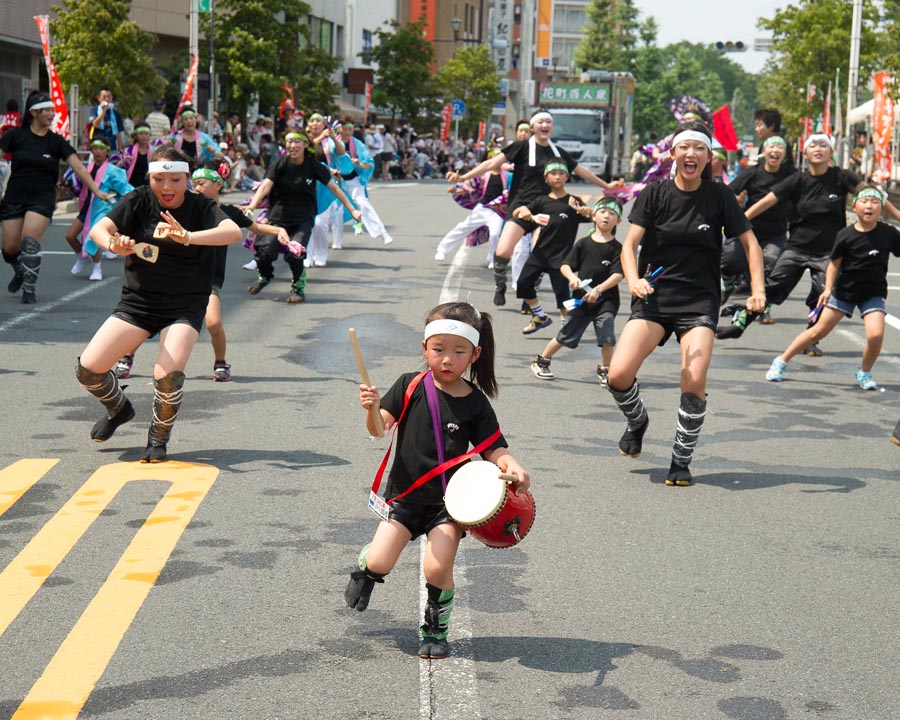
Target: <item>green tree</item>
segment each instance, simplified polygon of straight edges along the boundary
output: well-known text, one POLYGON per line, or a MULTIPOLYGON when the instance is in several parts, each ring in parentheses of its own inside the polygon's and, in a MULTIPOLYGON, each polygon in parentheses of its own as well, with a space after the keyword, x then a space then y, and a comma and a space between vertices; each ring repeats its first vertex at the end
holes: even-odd
POLYGON ((443 91, 445 104, 457 98, 466 103, 466 115, 461 122, 461 127, 466 130, 474 130, 480 121, 489 118, 493 105, 500 101, 499 82, 496 65, 487 46, 479 45, 460 49, 456 54, 437 74, 436 79, 438 84, 443 91))
POLYGON ((157 41, 156 36, 141 30, 137 24, 128 19, 130 4, 127 0, 68 0, 59 6, 51 6, 59 17, 50 21, 53 59, 64 87, 68 89, 73 84, 79 84, 81 97, 87 101, 104 88, 111 90, 123 116, 143 112, 145 101, 159 95, 165 87, 165 81, 155 70, 151 52, 157 41))
MULTIPOLYGON (((843 83, 848 76, 850 39, 852 23, 852 3, 841 0, 801 0, 798 5, 790 4, 776 13, 772 19, 760 19, 759 28, 773 33, 773 54, 764 69, 759 86, 760 104, 780 108, 789 131, 798 132, 800 118, 806 116, 817 117, 823 110, 825 90, 839 68, 843 83), (811 103, 807 103, 806 90, 809 82, 820 91, 811 103)), ((865 80, 873 71, 883 69, 892 44, 891 32, 896 33, 898 26, 883 22, 879 5, 872 0, 864 0, 860 47, 859 75, 861 88, 865 86, 865 80)), ((893 46, 898 46, 895 36, 893 46)))
POLYGON ((373 104, 391 109, 393 118, 399 115, 411 121, 424 114, 429 115, 436 111, 438 88, 431 70, 435 61, 434 47, 424 36, 426 22, 423 18, 416 22, 401 24, 394 20, 386 24, 389 29, 376 29, 377 45, 366 55, 376 66, 373 91, 373 104))
POLYGON ((638 20, 639 11, 634 5, 632 0, 591 0, 585 10, 587 21, 582 39, 575 50, 574 61, 577 68, 632 72, 636 61, 638 43, 640 38, 641 26, 638 20))
MULTIPOLYGON (((297 0, 217 0, 213 21, 214 52, 217 72, 223 73, 229 109, 243 116, 254 99, 258 99, 262 108, 273 108, 283 99, 282 85, 286 82, 297 89, 296 100, 301 108, 317 108, 330 113, 334 108, 333 98, 340 88, 330 80, 340 61, 311 43, 309 24, 303 20, 311 12, 308 3, 297 0)), ((201 29, 209 26, 209 15, 204 13, 201 17, 201 29)))

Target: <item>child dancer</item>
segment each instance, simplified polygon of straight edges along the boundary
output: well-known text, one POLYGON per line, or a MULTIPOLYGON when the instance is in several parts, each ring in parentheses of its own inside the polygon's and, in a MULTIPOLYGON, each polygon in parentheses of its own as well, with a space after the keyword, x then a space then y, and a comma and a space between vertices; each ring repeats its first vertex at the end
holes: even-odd
POLYGON ((568 312, 567 319, 555 339, 551 339, 541 354, 535 357, 530 369, 538 379, 554 379, 550 366, 552 356, 563 347, 575 348, 589 325, 593 324, 598 345, 601 349, 601 363, 597 367, 597 376, 601 386, 606 387, 609 366, 615 343, 614 322, 620 305, 618 285, 624 277, 620 263, 621 245, 613 236, 616 226, 621 222, 622 206, 615 197, 601 197, 593 209, 594 233, 578 240, 560 268, 560 272, 568 281, 578 304, 568 312), (587 292, 582 287, 582 278, 590 279, 590 287, 587 292))
POLYGON ((111 370, 119 357, 159 333, 160 347, 154 370, 154 400, 147 445, 140 462, 159 463, 167 460, 166 446, 181 405, 187 361, 199 335, 212 286, 213 246, 239 242, 241 230, 208 198, 188 192, 190 169, 187 155, 168 145, 153 153, 149 167, 150 183, 128 194, 112 211, 91 229, 90 238, 100 247, 125 256, 125 276, 121 299, 110 317, 102 324, 78 359, 76 374, 81 385, 104 405, 107 416, 95 423, 89 436, 98 443, 110 439, 118 427, 134 418, 134 410, 111 370))
POLYGON ((852 208, 858 217, 856 222, 838 232, 826 273, 823 291, 812 314, 822 313, 817 322, 797 336, 783 353, 773 360, 765 376, 768 381, 780 382, 789 361, 797 354, 826 337, 844 317, 851 318, 855 307, 859 308, 865 326, 866 342, 860 367, 856 371, 856 383, 862 390, 878 390, 878 385, 871 377, 871 371, 881 351, 885 325, 885 301, 887 294, 887 272, 890 253, 900 257, 900 231, 890 225, 878 221, 883 210, 884 196, 876 187, 869 185, 858 192, 854 198, 852 208))
MULTIPOLYGON (((362 550, 344 595, 348 606, 360 611, 366 610, 375 583, 381 583, 394 566, 406 544, 420 535, 426 535, 424 571, 428 596, 418 657, 436 659, 449 656, 447 637, 454 594, 453 565, 463 530, 448 515, 443 499, 442 483, 436 478, 417 486, 416 480, 438 466, 445 455, 448 460, 465 454, 471 443, 484 459, 497 464, 503 472, 517 476, 512 490, 523 493, 530 485, 529 475, 510 454, 489 400, 498 391, 494 371, 494 340, 490 316, 465 303, 443 303, 427 314, 422 350, 428 368, 422 373, 404 373, 382 399, 375 386, 360 385, 360 403, 367 411, 366 427, 371 434, 377 433, 369 408, 379 409, 386 429, 397 426, 397 448, 384 496, 390 511, 377 528, 373 541, 362 550), (425 385, 431 382, 438 392, 442 430, 440 441, 431 431, 432 419, 425 385), (462 377, 467 369, 474 383, 462 377), (409 393, 408 405, 403 398, 409 393)), ((445 471, 447 481, 453 475, 454 468, 445 471)))
POLYGON ((513 214, 514 219, 533 224, 541 229, 538 239, 525 263, 517 284, 517 298, 525 300, 533 317, 528 325, 522 330, 523 334, 531 334, 551 324, 552 320, 546 315, 537 298, 537 287, 539 278, 544 272, 548 272, 562 317, 567 316, 563 304, 569 297, 569 287, 566 279, 560 271, 560 267, 574 245, 580 223, 591 221, 592 214, 589 207, 584 205, 581 200, 567 193, 565 185, 569 175, 568 165, 561 162, 548 162, 545 167, 544 176, 550 192, 526 205, 518 207, 513 214))

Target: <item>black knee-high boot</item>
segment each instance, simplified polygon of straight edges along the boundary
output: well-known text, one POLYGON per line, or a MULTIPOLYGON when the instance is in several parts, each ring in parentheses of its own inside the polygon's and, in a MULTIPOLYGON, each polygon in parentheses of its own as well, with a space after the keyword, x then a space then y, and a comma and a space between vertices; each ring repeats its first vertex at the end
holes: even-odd
POLYGON ((129 400, 124 396, 123 389, 119 385, 115 375, 111 370, 101 374, 93 372, 81 365, 79 357, 77 363, 76 376, 81 385, 101 402, 107 410, 107 417, 95 423, 89 436, 98 443, 108 440, 119 426, 131 420, 134 416, 134 410, 129 400))
POLYGON ((22 304, 32 304, 36 302, 35 289, 41 265, 41 250, 40 245, 36 239, 30 236, 25 236, 22 241, 22 250, 19 259, 22 277, 22 304))
POLYGON ((19 260, 21 252, 12 253, 2 250, 2 256, 3 260, 12 267, 14 274, 8 285, 8 292, 13 293, 18 292, 21 288, 23 276, 21 267, 19 260))
POLYGON ((692 477, 688 467, 691 461, 705 417, 707 402, 692 393, 682 393, 681 397, 670 469, 666 481, 667 485, 685 486, 690 485, 692 477))
POLYGON ((454 588, 444 590, 426 582, 428 598, 424 614, 424 623, 420 628, 422 639, 419 650, 419 658, 442 659, 449 655, 449 646, 446 638, 449 632, 450 617, 455 594, 454 588))
POLYGON ((180 371, 175 371, 158 380, 154 380, 153 416, 148 433, 148 444, 141 458, 141 463, 158 463, 166 461, 166 445, 169 440, 173 426, 181 405, 185 375, 180 371))
POLYGON ((615 401, 627 420, 627 428, 619 442, 620 454, 636 458, 640 455, 642 448, 642 440, 649 424, 649 417, 640 395, 639 385, 636 380, 631 387, 624 391, 617 391, 611 386, 607 386, 615 401))
POLYGON ((495 293, 493 301, 495 306, 502 306, 506 304, 505 295, 507 288, 507 276, 510 260, 495 254, 493 261, 494 266, 493 270, 495 282, 495 293))
POLYGON ((344 595, 345 601, 349 607, 361 612, 367 609, 375 583, 384 583, 384 574, 374 572, 368 569, 366 562, 366 554, 370 544, 367 544, 360 552, 357 563, 358 569, 352 572, 344 595))

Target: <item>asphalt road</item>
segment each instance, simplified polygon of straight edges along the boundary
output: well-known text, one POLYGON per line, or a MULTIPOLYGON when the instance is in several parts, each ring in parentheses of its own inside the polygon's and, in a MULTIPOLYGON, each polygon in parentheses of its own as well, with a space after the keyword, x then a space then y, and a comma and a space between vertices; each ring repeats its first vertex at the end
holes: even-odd
MULTIPOLYGON (((616 445, 624 421, 594 375, 598 355, 590 340, 554 358, 555 381, 537 381, 528 366, 559 324, 525 338, 516 303, 495 311, 500 397, 495 406, 515 456, 531 471, 538 513, 533 532, 516 548, 492 551, 470 538, 462 542, 449 661, 426 663, 416 657, 420 604, 420 545, 413 544, 362 615, 344 607, 342 592, 358 551, 377 523, 366 507, 368 487, 386 445, 368 438, 357 396, 358 373, 346 331, 355 326, 373 381, 385 388, 402 372, 417 369, 424 314, 443 297, 461 297, 491 312, 492 282, 478 247, 440 266, 431 259, 440 235, 463 215, 436 182, 375 184, 371 197, 396 240, 392 246, 347 233, 344 250, 331 252, 327 268, 312 268, 305 305, 285 305, 289 273, 282 263, 276 281, 255 299, 247 295, 246 250, 233 248, 222 296, 234 382, 212 383, 212 351, 204 334, 189 363, 184 404, 169 447, 171 464, 138 467, 150 412, 153 341, 139 351, 128 390, 138 417, 101 446, 87 436, 101 409, 74 379, 75 358, 117 301, 122 261, 105 262, 102 283, 73 277, 62 235, 72 216, 58 216, 47 236, 37 306, 21 306, 13 295, 0 298, 0 387, 3 399, 0 495, 0 718, 179 718, 592 719, 596 718, 777 720, 783 718, 878 720, 899 717, 900 451, 887 440, 900 414, 900 328, 890 325, 875 375, 885 392, 863 393, 852 384, 864 333, 859 319, 844 322, 823 344, 824 358, 796 358, 779 386, 762 379, 771 360, 803 326, 805 287, 776 311, 776 325, 752 327, 741 340, 718 343, 710 372, 709 411, 693 466, 697 484, 687 489, 663 485, 677 416, 679 355, 672 343, 654 353, 640 375, 652 423, 640 459, 621 458, 616 445)), ((898 286, 888 304, 900 316, 898 286)))

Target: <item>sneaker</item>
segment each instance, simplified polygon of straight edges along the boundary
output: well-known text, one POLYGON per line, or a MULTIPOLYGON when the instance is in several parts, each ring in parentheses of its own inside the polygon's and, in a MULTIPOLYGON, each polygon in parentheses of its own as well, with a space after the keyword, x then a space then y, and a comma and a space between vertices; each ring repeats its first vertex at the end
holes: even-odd
POLYGON ((597 376, 599 384, 604 388, 608 386, 608 375, 609 367, 604 365, 597 365, 597 376))
POLYGON ((811 357, 822 357, 823 353, 816 343, 815 343, 804 350, 804 354, 811 357))
POLYGON ((70 271, 72 275, 79 275, 91 262, 91 258, 83 256, 79 254, 77 258, 70 271))
POLYGON ((389 245, 393 243, 394 242, 394 238, 388 234, 386 232, 383 236, 383 241, 384 245, 389 245))
POLYGON ((258 275, 257 283, 248 287, 247 289, 249 294, 253 295, 257 295, 263 288, 269 284, 270 280, 259 274, 258 275))
POLYGON ((118 379, 126 379, 130 377, 130 373, 133 365, 133 355, 127 354, 118 360, 114 370, 115 374, 118 379))
POLYGON ((538 379, 551 380, 555 377, 550 368, 551 360, 540 355, 536 355, 531 365, 531 371, 538 379))
POLYGON ((99 281, 103 279, 102 274, 101 263, 92 263, 92 269, 89 278, 90 281, 99 281))
POLYGON ((788 364, 779 358, 781 357, 776 357, 772 362, 765 376, 766 380, 774 382, 781 382, 783 378, 782 375, 788 364))
POLYGON ((326 261, 314 261, 313 265, 317 268, 323 268, 327 266, 327 265, 326 261))
POLYGON ((522 334, 531 334, 552 324, 552 320, 549 316, 546 315, 542 316, 533 316, 530 322, 526 327, 522 329, 522 334))
POLYGON ((874 381, 870 372, 857 369, 855 376, 856 382, 859 388, 866 391, 870 390, 874 391, 879 389, 878 384, 874 381))
POLYGON ((522 305, 520 309, 520 315, 533 315, 531 308, 526 301, 523 300, 522 305))
POLYGON ((242 264, 242 269, 250 271, 255 271, 257 268, 257 263, 255 259, 251 259, 250 261, 243 265, 242 264))
POLYGON ((230 371, 230 365, 223 361, 216 361, 214 365, 213 376, 213 380, 216 382, 230 382, 232 378, 230 371))
POLYGON ((115 259, 119 257, 118 254, 112 251, 106 250, 102 250, 103 254, 106 259, 114 260, 115 259))
POLYGON ((446 255, 442 252, 436 252, 434 256, 434 260, 440 262, 447 260, 446 259, 446 255))

